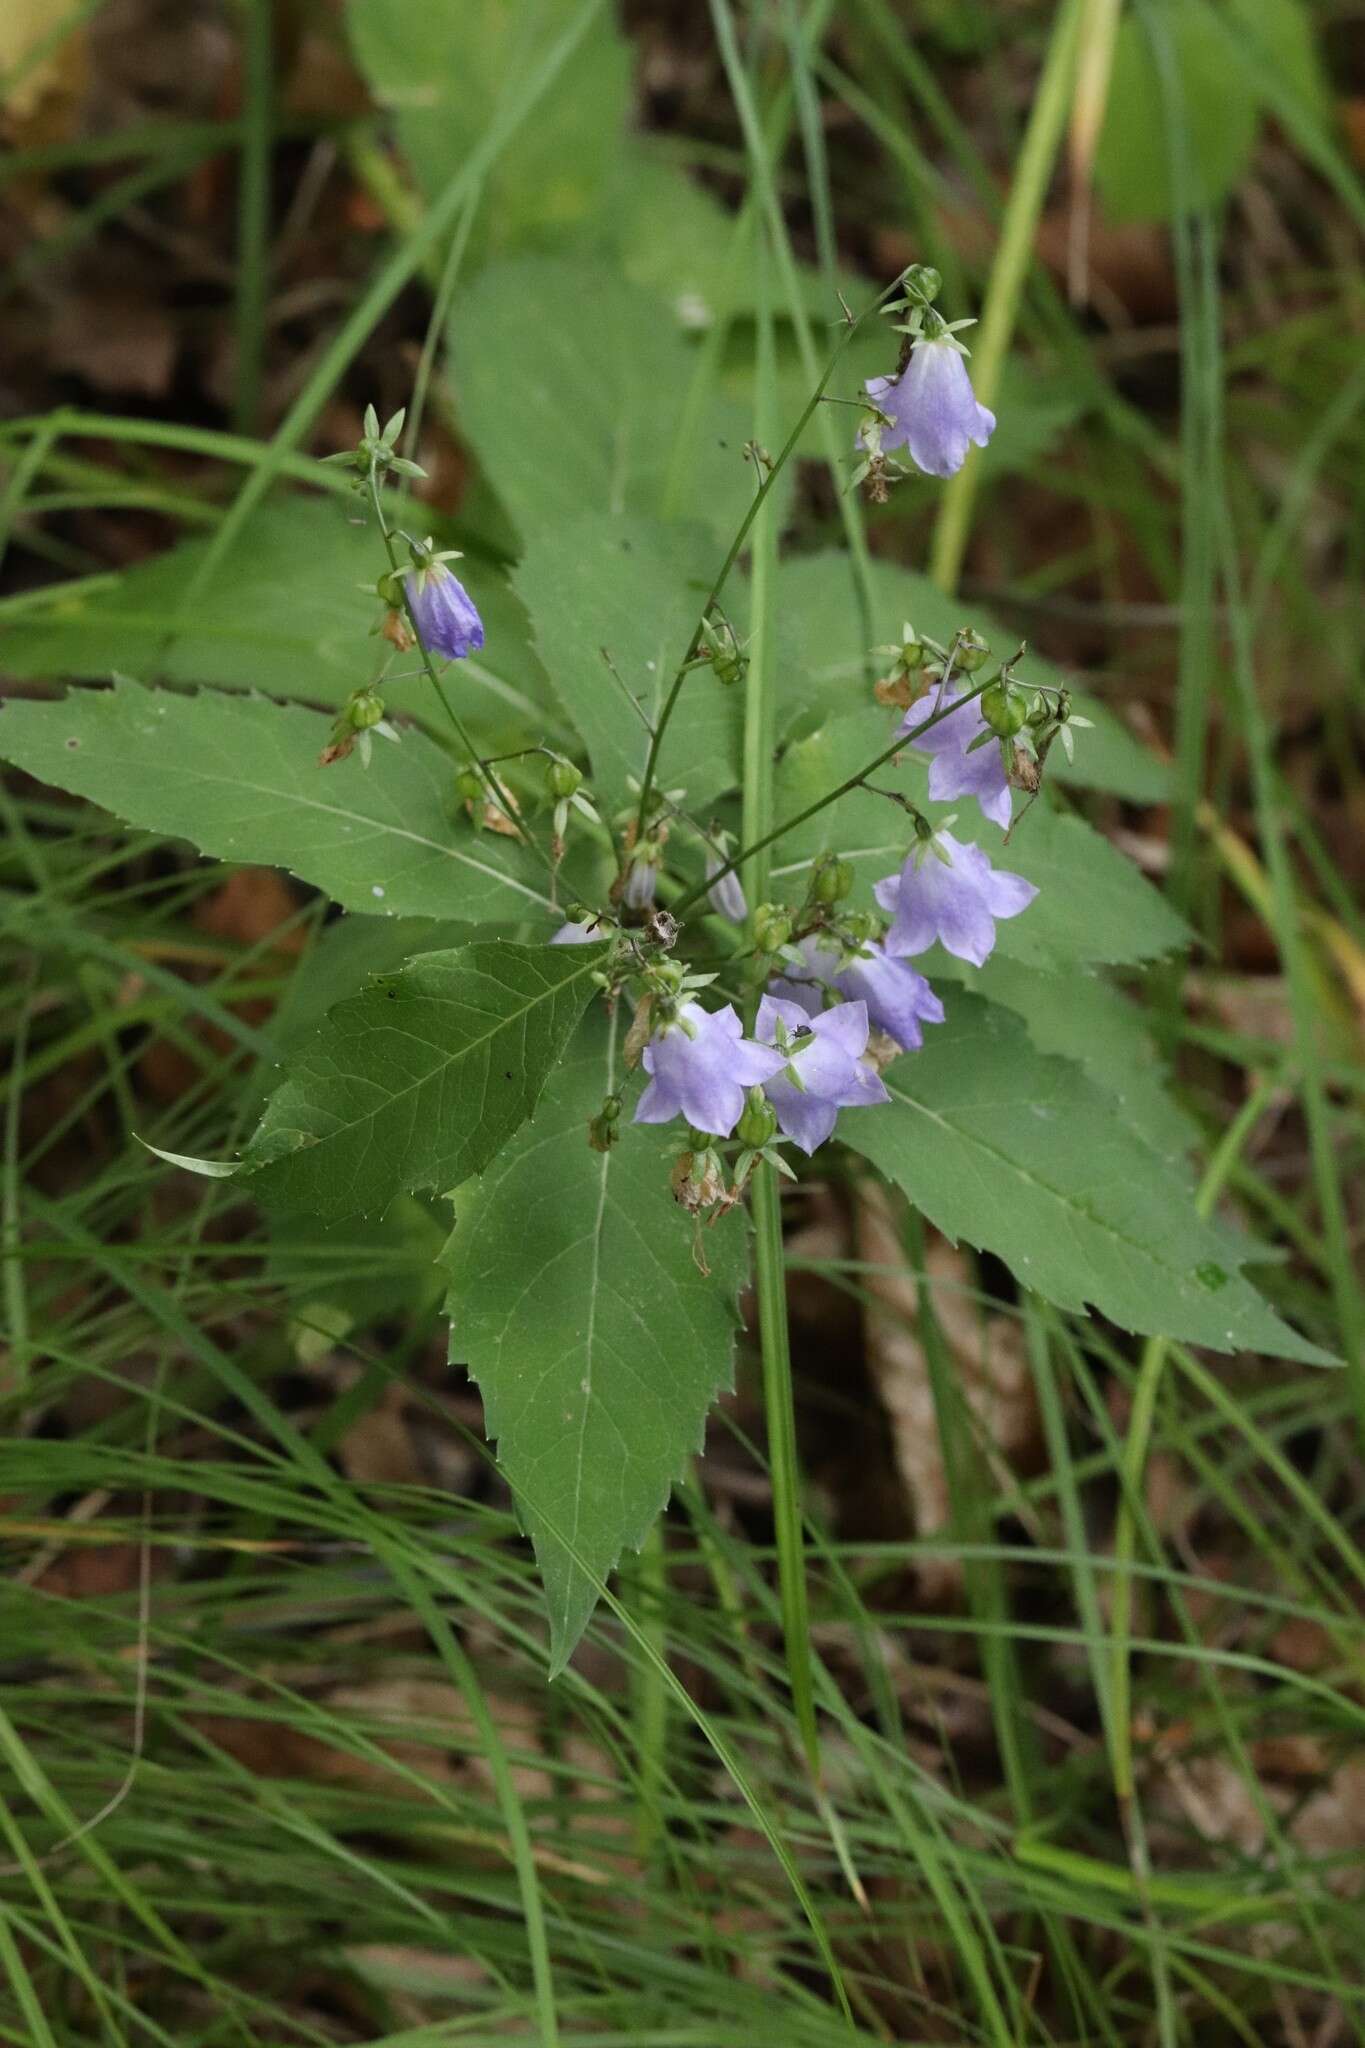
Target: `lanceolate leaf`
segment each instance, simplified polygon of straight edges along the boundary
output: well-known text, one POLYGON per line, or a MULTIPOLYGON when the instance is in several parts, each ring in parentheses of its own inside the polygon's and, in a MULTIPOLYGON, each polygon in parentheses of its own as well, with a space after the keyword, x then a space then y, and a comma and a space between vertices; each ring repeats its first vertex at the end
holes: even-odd
POLYGON ((535 1547, 546 1587, 554 1667, 563 1667, 591 1614, 601 1580, 626 1548, 638 1548, 689 1454, 700 1448, 706 1409, 730 1378, 736 1299, 748 1261, 744 1217, 735 1212, 704 1234, 709 1277, 694 1262, 689 1224, 670 1199, 666 1134, 620 1119, 621 1141, 605 1155, 588 1148, 586 1123, 624 1076, 606 1032, 592 1020, 543 1097, 536 1119, 503 1151, 468 1197, 446 1256, 451 1277, 452 1359, 465 1362, 483 1393, 487 1426, 535 1547))
POLYGON ((839 1133, 903 1190, 937 1229, 1004 1258, 1021 1282, 1069 1311, 1093 1307, 1125 1329, 1182 1339, 1222 1351, 1249 1349, 1319 1364, 1334 1361, 1283 1323, 1235 1268, 1249 1248, 1196 1214, 1188 1179, 1134 1134, 1072 1064, 1037 1053, 1016 1018, 967 994, 948 992, 949 1022, 928 1032, 924 1049, 897 1062, 885 1074, 891 1104, 844 1114, 839 1133))
POLYGON ((0 713, 0 756, 46 782, 88 798, 135 826, 184 838, 208 855, 287 867, 352 910, 514 924, 533 919, 549 932, 554 914, 543 870, 511 839, 476 831, 455 800, 452 758, 422 733, 409 730, 398 745, 377 739, 368 771, 357 756, 320 769, 317 758, 332 725, 323 714, 254 697, 154 692, 123 679, 111 690, 72 691, 61 701, 13 701, 0 713))
POLYGON ((334 1218, 380 1213, 401 1192, 449 1190, 482 1169, 534 1109, 545 1081, 595 990, 591 977, 607 950, 601 946, 527 946, 484 940, 449 951, 426 954, 335 1007, 271 1101, 243 1161, 255 1193, 272 1204, 334 1218))

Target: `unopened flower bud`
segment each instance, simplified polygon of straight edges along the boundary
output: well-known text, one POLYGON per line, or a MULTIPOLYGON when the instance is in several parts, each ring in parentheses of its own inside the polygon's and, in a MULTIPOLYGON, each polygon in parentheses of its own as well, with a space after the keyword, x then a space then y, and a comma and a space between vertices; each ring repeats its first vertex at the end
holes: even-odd
POLYGON ((753 921, 754 941, 761 952, 776 952, 791 938, 792 922, 790 912, 782 906, 772 903, 764 903, 755 910, 753 921))
POLYGON ((992 732, 1002 739, 1010 739, 1022 729, 1027 717, 1027 709, 1023 697, 1003 682, 998 681, 986 687, 979 700, 981 715, 992 732))
POLYGON ((380 723, 385 715, 384 703, 374 691, 362 691, 355 696, 349 708, 349 720, 355 730, 362 731, 372 728, 380 723))
POLYGON ((600 1112, 588 1120, 588 1142, 591 1149, 599 1153, 606 1154, 619 1139, 619 1098, 609 1097, 600 1112))
POLYGON ((458 771, 455 778, 456 795, 463 801, 473 803, 483 798, 485 793, 485 784, 483 778, 473 766, 466 766, 458 771))
POLYGON ((777 1119, 775 1111, 760 1090, 752 1090, 746 1108, 737 1126, 737 1134, 742 1144, 752 1150, 761 1150, 772 1141, 777 1129, 777 1119))
POLYGON ((926 302, 931 302, 936 298, 942 286, 941 274, 930 265, 916 264, 911 266, 903 273, 902 282, 907 294, 926 302))
POLYGON ((973 631, 968 629, 957 636, 955 667, 962 672, 969 674, 977 672, 989 658, 990 651, 988 643, 973 631))
POLYGON ((388 571, 379 577, 375 587, 380 602, 389 607, 401 609, 404 603, 403 584, 401 576, 397 572, 388 571))
POLYGON ((850 893, 854 885, 855 876, 852 864, 845 859, 827 855, 818 862, 812 875, 811 894, 813 900, 828 907, 838 903, 850 893))
POLYGON ((578 791, 583 779, 582 773, 573 763, 562 757, 555 756, 546 766, 546 783, 548 791, 555 799, 564 800, 570 798, 578 791))

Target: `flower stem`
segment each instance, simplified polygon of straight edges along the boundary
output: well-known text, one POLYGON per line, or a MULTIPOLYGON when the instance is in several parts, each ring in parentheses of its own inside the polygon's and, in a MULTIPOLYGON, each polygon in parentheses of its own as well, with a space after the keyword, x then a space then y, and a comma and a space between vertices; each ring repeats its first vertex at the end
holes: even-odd
MULTIPOLYGON (((812 1775, 818 1782, 820 1766, 815 1706, 788 1327, 779 1179, 772 1164, 760 1160, 751 1179, 755 1241, 756 1295, 784 1645, 796 1723, 812 1775)), ((752 628, 743 743, 743 831, 756 844, 756 891, 766 892, 776 720, 772 605, 778 540, 772 512, 762 510, 765 490, 753 506, 752 628)), ((768 295, 770 251, 760 239, 757 264, 759 291, 756 430, 761 443, 776 383, 772 313, 768 295)))
POLYGON ((425 672, 466 756, 466 763, 479 775, 490 801, 512 824, 518 838, 528 845, 533 844, 509 796, 478 754, 471 736, 448 698, 429 651, 423 642, 389 526, 384 512, 376 475, 372 471, 370 477, 371 498, 391 570, 396 578, 402 594, 403 607, 425 672))
MULTIPOLYGON (((718 871, 687 893, 670 909, 680 919, 706 891, 727 874, 751 862, 788 833, 854 789, 862 786, 870 775, 965 703, 977 697, 990 683, 987 677, 930 716, 908 733, 900 734, 866 765, 817 800, 740 848, 718 871)), ((760 871, 750 872, 756 902, 766 893, 767 869, 765 862, 760 871)), ((749 811, 745 806, 745 830, 749 830, 749 811)))
POLYGON ((701 609, 699 617, 652 732, 636 816, 637 840, 643 833, 662 744, 686 676, 698 652, 707 619, 718 600, 750 532, 817 407, 842 356, 863 323, 899 289, 899 277, 858 315, 850 317, 821 377, 745 513, 701 609))

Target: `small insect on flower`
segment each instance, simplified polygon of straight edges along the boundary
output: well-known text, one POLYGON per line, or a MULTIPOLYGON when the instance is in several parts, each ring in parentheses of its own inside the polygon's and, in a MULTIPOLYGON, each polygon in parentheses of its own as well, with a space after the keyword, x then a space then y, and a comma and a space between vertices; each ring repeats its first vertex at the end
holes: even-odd
POLYGON ((915 956, 940 941, 948 952, 977 966, 984 965, 996 943, 996 921, 1018 916, 1039 894, 1036 887, 1018 874, 995 870, 986 854, 974 845, 961 843, 944 830, 930 842, 916 846, 898 874, 884 878, 874 886, 878 905, 894 917, 885 943, 888 953, 915 956))
POLYGON ((423 647, 429 652, 451 660, 462 659, 484 646, 484 629, 479 613, 461 582, 446 566, 447 559, 459 559, 452 550, 442 557, 432 553, 430 540, 414 550, 414 565, 404 578, 411 614, 423 647))
POLYGON ((785 1066, 784 1054, 745 1038, 740 1018, 731 1004, 715 1012, 704 1011, 697 1002, 682 1002, 673 1019, 662 1027, 644 1049, 643 1064, 651 1079, 637 1105, 633 1120, 642 1123, 665 1123, 682 1114, 694 1129, 727 1138, 744 1111, 746 1087, 765 1082, 785 1066))
POLYGON ((995 415, 977 402, 960 345, 946 331, 933 338, 920 338, 912 347, 909 364, 897 378, 874 378, 865 385, 870 398, 891 423, 882 429, 880 445, 883 452, 906 445, 912 460, 923 473, 948 479, 962 467, 971 443, 985 447, 996 425, 995 415))

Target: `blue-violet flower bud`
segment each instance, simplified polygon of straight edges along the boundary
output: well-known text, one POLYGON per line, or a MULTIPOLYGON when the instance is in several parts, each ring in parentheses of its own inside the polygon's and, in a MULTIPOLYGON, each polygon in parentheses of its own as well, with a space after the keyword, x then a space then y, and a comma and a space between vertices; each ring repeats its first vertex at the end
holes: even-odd
POLYGON ((708 898, 713 909, 720 915, 737 924, 742 924, 748 916, 747 901, 737 873, 733 870, 723 874, 718 873, 725 863, 709 850, 706 859, 706 874, 709 885, 708 898))
POLYGON ((484 628, 477 609, 461 583, 442 561, 434 561, 406 573, 405 582, 411 611, 422 645, 431 653, 450 659, 461 659, 484 646, 484 628))

